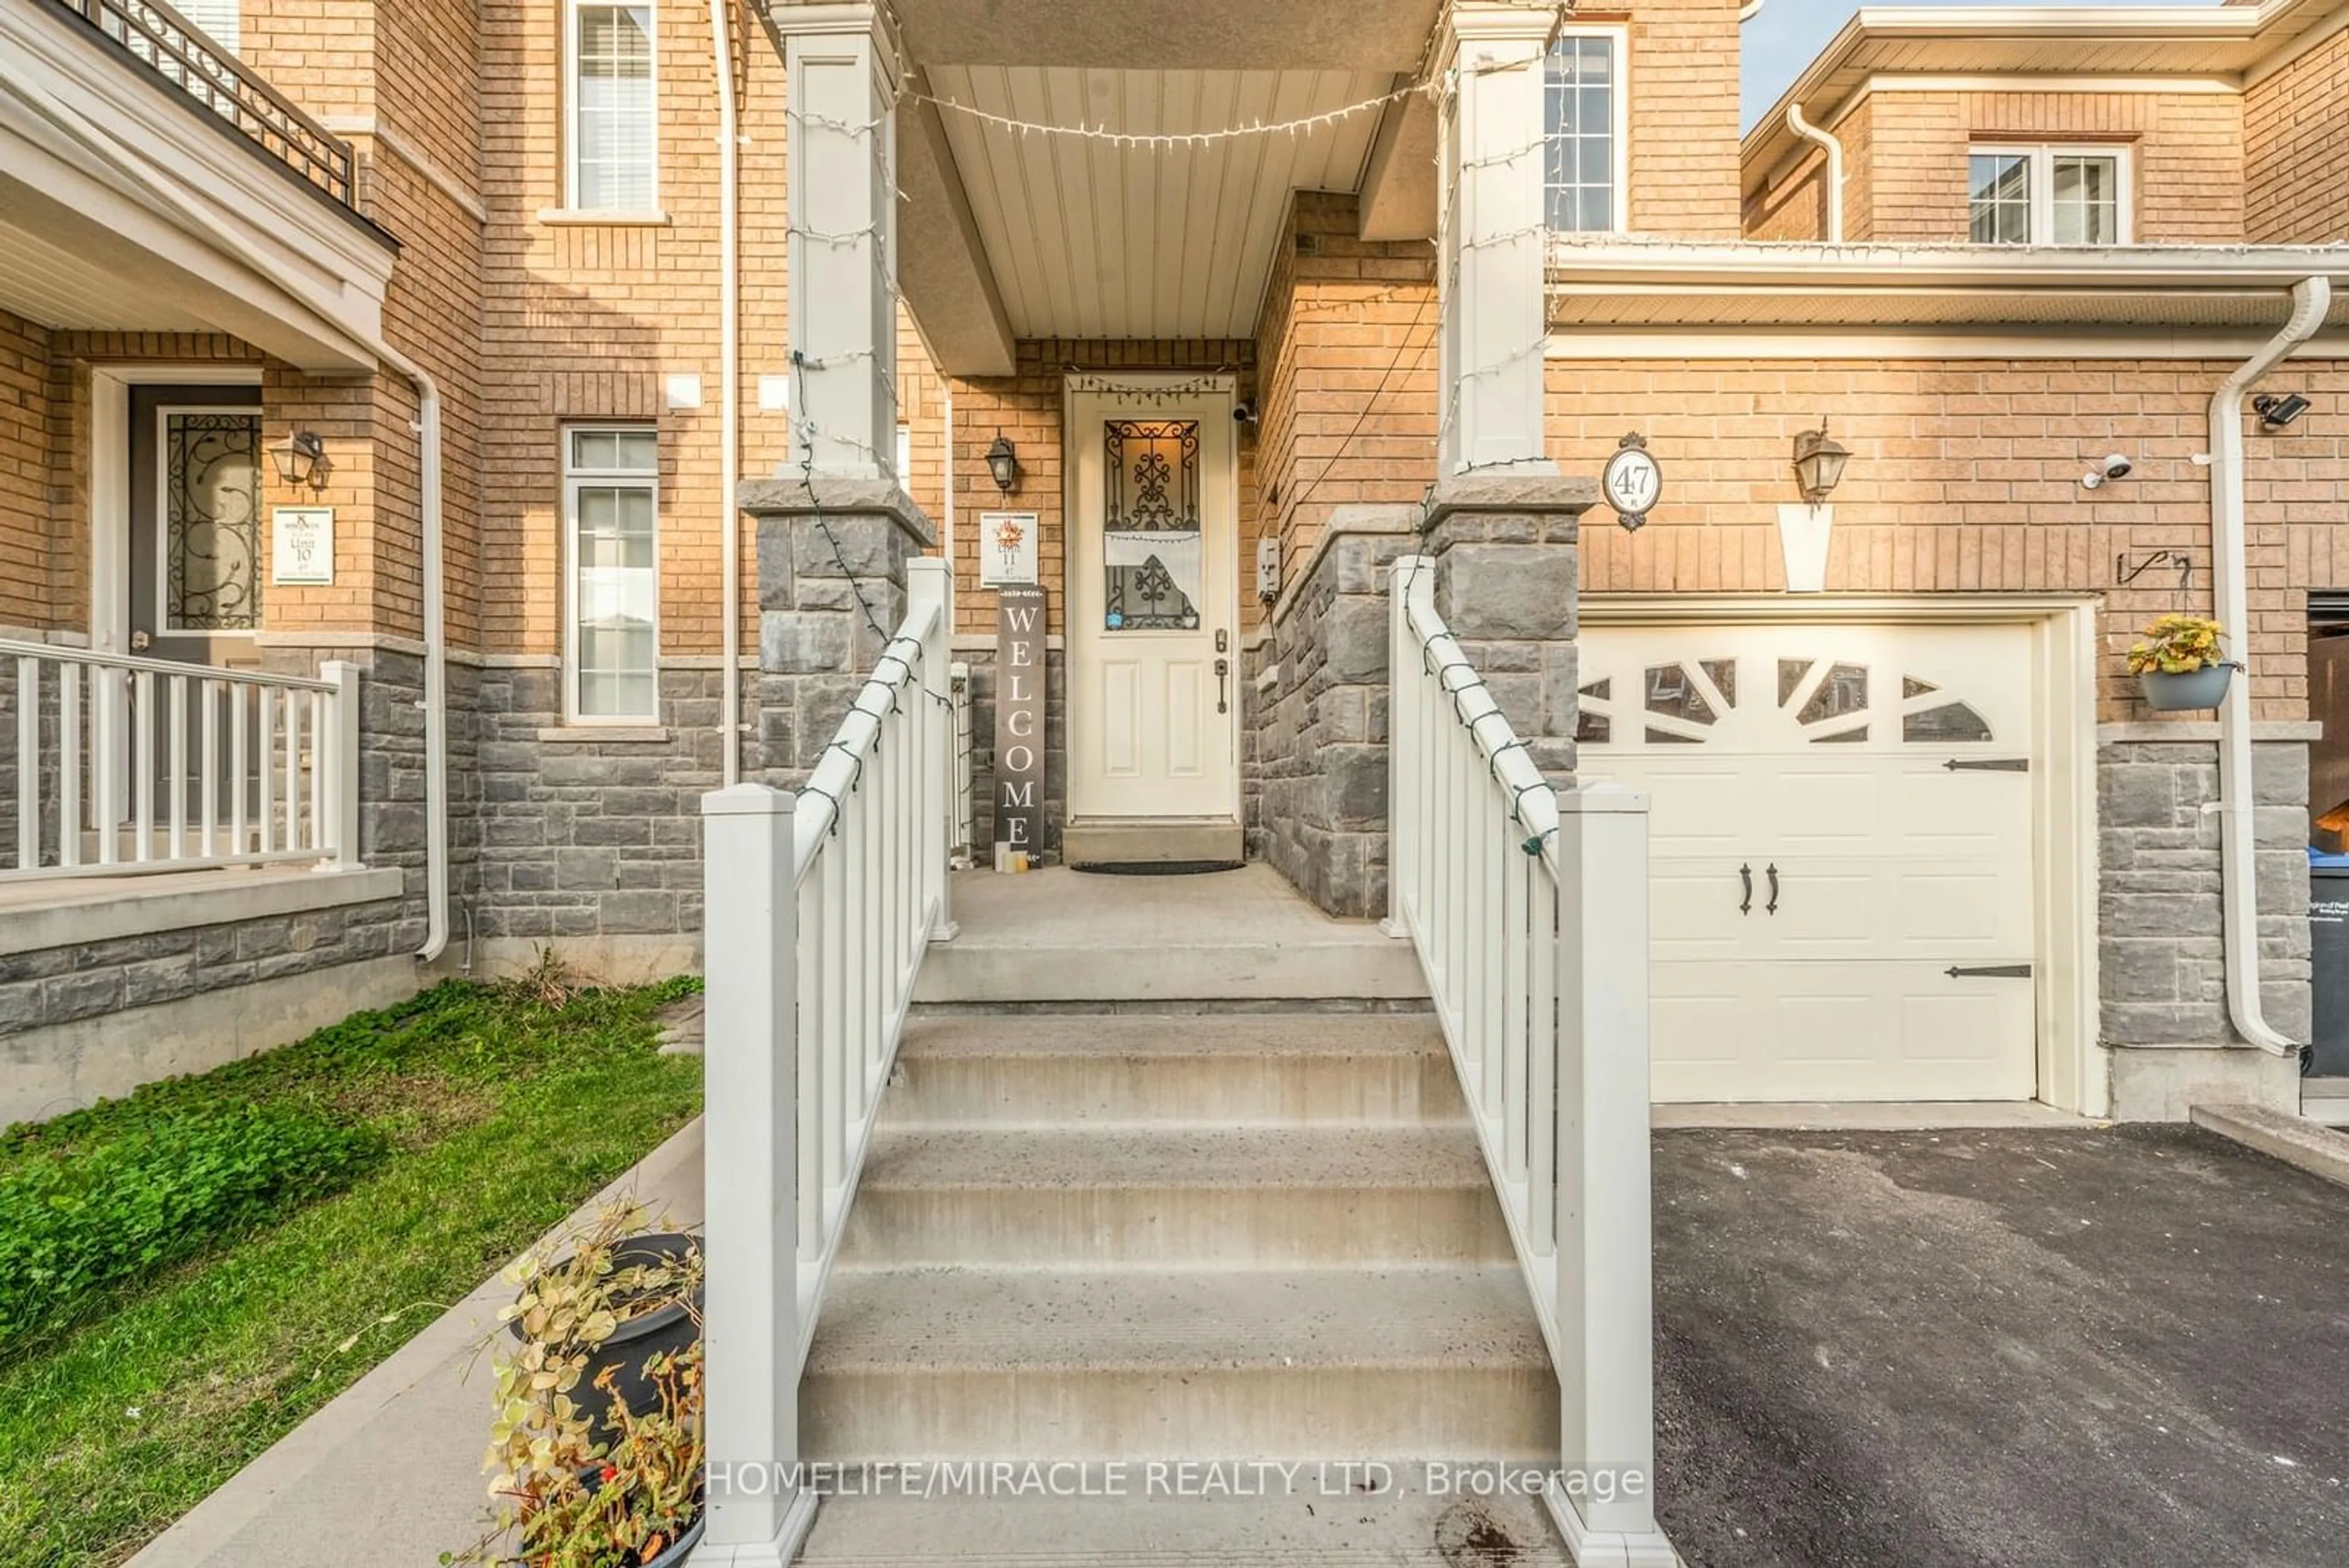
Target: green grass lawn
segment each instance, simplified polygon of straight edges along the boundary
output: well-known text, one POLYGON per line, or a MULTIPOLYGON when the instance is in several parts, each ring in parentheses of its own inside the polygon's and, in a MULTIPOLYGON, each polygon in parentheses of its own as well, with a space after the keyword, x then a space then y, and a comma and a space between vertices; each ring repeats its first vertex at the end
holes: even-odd
POLYGON ((367 1154, 326 1190, 287 1190, 240 1211, 195 1251, 81 1293, 0 1348, 0 1568, 118 1563, 699 1112, 700 1059, 656 1054, 654 1012, 696 982, 656 986, 579 993, 554 1009, 516 989, 448 982, 397 1008, 359 1015, 285 1049, 0 1137, 0 1184, 46 1160, 60 1169, 245 1106, 355 1131, 367 1154))

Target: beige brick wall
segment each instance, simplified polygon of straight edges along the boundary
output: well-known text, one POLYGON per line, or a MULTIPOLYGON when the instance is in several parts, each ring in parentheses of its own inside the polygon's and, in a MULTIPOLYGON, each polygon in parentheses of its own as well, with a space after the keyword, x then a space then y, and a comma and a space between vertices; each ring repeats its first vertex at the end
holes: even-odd
POLYGON ((2236 95, 2209 93, 1959 92, 1900 90, 1875 93, 1859 144, 1839 126, 1847 146, 1847 228, 1853 239, 1962 242, 1968 231, 1968 146, 1982 141, 2118 144, 2130 150, 2134 237, 2140 242, 2172 244, 2239 244, 2244 235, 2243 101, 2236 95))
MULTIPOLYGON (((1837 493, 1827 589, 1858 593, 2013 592, 2103 594, 2100 716, 2107 720, 2144 718, 2119 658, 2143 623, 2161 612, 2210 610, 2209 472, 2190 460, 2208 446, 2203 411, 2224 367, 2205 362, 1661 361, 1601 366, 1553 362, 1547 405, 1550 453, 1570 472, 1597 472, 1634 407, 1666 472, 1665 498, 1642 531, 1626 535, 1602 509, 1592 514, 1582 542, 1584 591, 1774 592, 1783 587, 1775 507, 1796 499, 1790 467, 1792 437, 1825 415, 1853 456, 1837 493), (2167 571, 2115 586, 2116 556, 2181 549, 2198 563, 2191 589, 2181 595, 2167 571), (2127 480, 2091 493, 2077 483, 2095 457, 2115 450, 2133 456, 2137 471, 2127 480)), ((2251 666, 2263 719, 2305 716, 2305 592, 2349 582, 2349 435, 2327 433, 2324 414, 2349 409, 2349 364, 2293 362, 2292 383, 2317 405, 2289 434, 2247 436, 2251 666)))
MULTIPOLYGON (((1730 239, 1740 233, 1738 0, 1651 0, 1630 11, 1629 220, 1633 232, 1691 238, 1730 239)), ((1622 15, 1577 9, 1577 23, 1618 20, 1622 15)))
POLYGON ((47 629, 53 626, 52 577, 56 537, 52 522, 51 431, 57 419, 49 331, 17 316, 0 310, 0 628, 47 629))
MULTIPOLYGON (((1302 569, 1333 507, 1350 503, 1416 501, 1433 475, 1437 421, 1437 312, 1431 248, 1423 243, 1368 243, 1358 239, 1354 198, 1307 192, 1297 196, 1268 285, 1256 344, 1259 398, 1255 492, 1260 516, 1281 537, 1284 583, 1302 569)), ((1251 540, 1243 565, 1254 560, 1251 540)))
POLYGON ((2349 161, 2349 31, 2334 35, 2249 91, 2244 108, 2246 238, 2260 244, 2338 243, 2349 238, 2349 180, 2343 171, 2349 161))

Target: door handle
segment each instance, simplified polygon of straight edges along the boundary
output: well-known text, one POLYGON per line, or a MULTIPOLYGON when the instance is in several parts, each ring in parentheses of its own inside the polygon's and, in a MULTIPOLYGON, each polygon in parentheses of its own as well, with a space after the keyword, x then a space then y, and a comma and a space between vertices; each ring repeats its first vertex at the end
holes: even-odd
POLYGON ((1227 685, 1229 670, 1229 659, 1225 658, 1217 658, 1215 663, 1215 669, 1218 682, 1218 692, 1217 713, 1228 713, 1227 685))
POLYGON ((1765 912, 1773 917, 1776 913, 1779 898, 1779 884, 1778 870, 1774 862, 1766 867, 1766 874, 1769 879, 1769 898, 1765 907, 1765 912))
POLYGON ((1738 871, 1743 888, 1743 898, 1739 907, 1739 913, 1743 916, 1750 913, 1753 891, 1753 881, 1750 863, 1741 865, 1738 871))

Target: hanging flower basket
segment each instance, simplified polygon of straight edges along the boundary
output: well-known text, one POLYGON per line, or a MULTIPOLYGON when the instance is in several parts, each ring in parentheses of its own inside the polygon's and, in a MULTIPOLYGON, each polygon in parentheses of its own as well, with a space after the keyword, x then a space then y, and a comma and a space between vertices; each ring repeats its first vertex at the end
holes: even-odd
POLYGON ((2223 701, 2237 665, 2223 659, 2220 648, 2221 628, 2216 621, 2199 616, 2178 614, 2160 617, 2147 628, 2141 639, 2127 650, 2127 669, 2138 678, 2141 694, 2149 708, 2158 712, 2216 709, 2223 701))
POLYGON ((2145 671, 2139 675, 2139 690, 2148 708, 2156 711, 2176 711, 2216 709, 2225 701, 2235 666, 2221 662, 2186 672, 2145 671))

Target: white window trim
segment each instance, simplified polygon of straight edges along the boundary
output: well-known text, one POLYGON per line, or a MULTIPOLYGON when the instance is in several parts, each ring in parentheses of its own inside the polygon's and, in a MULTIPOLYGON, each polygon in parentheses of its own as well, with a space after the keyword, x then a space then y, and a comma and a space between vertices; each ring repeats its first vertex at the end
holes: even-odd
MULTIPOLYGON (((1613 224, 1605 231, 1559 230, 1556 233, 1599 233, 1623 234, 1632 233, 1628 215, 1630 197, 1629 161, 1630 128, 1629 109, 1632 92, 1630 50, 1628 24, 1570 24, 1560 26, 1554 37, 1601 37, 1610 40, 1613 64, 1610 137, 1613 224)), ((1544 54, 1544 151, 1549 139, 1547 127, 1547 54, 1544 54)), ((1546 165, 1542 184, 1542 209, 1546 222, 1549 202, 1546 165)))
POLYGON ((572 221, 667 222, 661 206, 659 20, 659 0, 565 0, 562 7, 563 46, 563 175, 564 206, 551 214, 572 221), (580 10, 584 5, 639 4, 650 16, 647 42, 650 52, 652 118, 649 198, 644 209, 586 209, 580 203, 578 155, 582 143, 579 121, 582 99, 578 50, 580 10))
POLYGON ((1967 148, 1967 232, 1969 242, 2000 249, 2001 242, 1970 242, 1972 212, 1971 159, 1975 155, 2000 154, 2028 159, 2030 236, 2024 243, 2033 245, 2072 249, 2105 248, 2089 243, 2062 244, 2052 239, 2054 209, 2053 160, 2059 156, 2111 157, 2116 162, 2116 237, 2110 243, 2121 246, 2134 243, 2134 184, 2132 149, 2127 144, 1970 140, 1967 148))
POLYGON ((562 483, 561 558, 564 589, 562 672, 564 724, 567 727, 641 729, 658 722, 659 647, 660 628, 659 592, 662 552, 661 503, 657 462, 653 471, 581 468, 573 463, 573 440, 576 434, 654 432, 657 442, 657 426, 639 421, 583 421, 561 425, 558 434, 562 483), (578 517, 577 490, 584 484, 606 484, 616 481, 643 483, 653 496, 654 663, 654 704, 650 713, 585 715, 579 711, 579 681, 582 671, 578 645, 579 631, 577 528, 578 517))

